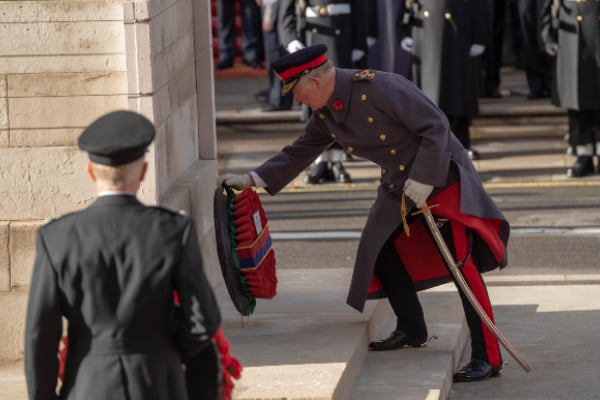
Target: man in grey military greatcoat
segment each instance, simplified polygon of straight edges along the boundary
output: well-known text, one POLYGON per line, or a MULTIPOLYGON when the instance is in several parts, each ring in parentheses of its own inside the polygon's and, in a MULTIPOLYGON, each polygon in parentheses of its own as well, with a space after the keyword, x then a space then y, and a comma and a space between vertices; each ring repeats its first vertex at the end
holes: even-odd
MULTIPOLYGON (((370 349, 376 351, 421 346, 427 342, 427 330, 417 291, 451 280, 440 258, 428 257, 436 253, 432 240, 424 229, 422 217, 410 215, 416 208, 435 203, 440 205, 432 210, 455 256, 463 265, 462 272, 483 308, 492 317, 491 304, 480 273, 505 266, 509 227, 506 220, 484 189, 466 151, 451 132, 443 112, 412 83, 399 75, 368 70, 361 71, 335 68, 325 54, 326 46, 318 45, 303 49, 280 59, 272 65, 284 83, 284 91, 293 91, 295 99, 311 107, 314 112, 302 135, 247 175, 223 174, 217 181, 241 190, 251 186, 264 187, 267 192, 274 195, 281 190, 335 140, 349 152, 378 164, 381 168, 380 184, 360 240, 347 302, 350 306, 362 312, 367 299, 387 297, 397 317, 397 327, 388 338, 371 343, 370 349)), ((472 360, 454 376, 456 381, 475 381, 499 375, 502 363, 498 341, 482 322, 464 296, 463 303, 471 335, 472 360)))

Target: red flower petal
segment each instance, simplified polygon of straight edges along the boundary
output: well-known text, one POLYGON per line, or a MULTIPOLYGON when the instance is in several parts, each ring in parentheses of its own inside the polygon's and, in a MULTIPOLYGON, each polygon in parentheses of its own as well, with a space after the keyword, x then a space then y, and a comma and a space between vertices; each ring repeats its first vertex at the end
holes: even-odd
POLYGON ((344 105, 342 101, 339 99, 334 99, 332 103, 333 108, 338 111, 342 109, 344 105))

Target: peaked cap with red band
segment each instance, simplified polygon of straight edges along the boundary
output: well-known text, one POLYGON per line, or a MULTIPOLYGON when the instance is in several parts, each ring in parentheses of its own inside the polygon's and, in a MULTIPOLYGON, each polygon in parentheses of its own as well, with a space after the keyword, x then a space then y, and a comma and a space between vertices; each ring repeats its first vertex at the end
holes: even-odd
POLYGON ((322 65, 328 60, 326 54, 327 50, 327 46, 323 44, 319 44, 312 46, 303 48, 293 53, 288 54, 271 63, 271 67, 276 76, 283 82, 282 95, 284 95, 294 88, 301 76, 322 65))

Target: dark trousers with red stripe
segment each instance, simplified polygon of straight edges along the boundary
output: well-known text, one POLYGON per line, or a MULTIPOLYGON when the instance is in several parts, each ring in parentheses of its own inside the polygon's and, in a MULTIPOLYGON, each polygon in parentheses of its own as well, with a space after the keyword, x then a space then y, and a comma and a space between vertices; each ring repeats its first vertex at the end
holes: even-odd
MULTIPOLYGON (((420 340, 427 337, 427 329, 422 308, 414 284, 397 251, 394 242, 403 227, 400 227, 385 243, 376 261, 375 272, 380 281, 397 318, 397 328, 413 339, 420 340)), ((469 255, 469 249, 468 230, 460 224, 449 221, 442 225, 440 231, 456 260, 456 253, 468 255, 461 259, 464 264, 461 270, 464 277, 476 298, 492 321, 493 317, 491 305, 485 284, 477 268, 469 255), (456 248, 455 242, 463 248, 456 248)), ((459 290, 460 296, 470 333, 471 341, 472 358, 486 361, 495 367, 499 367, 502 363, 498 341, 485 325, 463 293, 459 290)), ((427 224, 423 218, 422 224, 427 224)))

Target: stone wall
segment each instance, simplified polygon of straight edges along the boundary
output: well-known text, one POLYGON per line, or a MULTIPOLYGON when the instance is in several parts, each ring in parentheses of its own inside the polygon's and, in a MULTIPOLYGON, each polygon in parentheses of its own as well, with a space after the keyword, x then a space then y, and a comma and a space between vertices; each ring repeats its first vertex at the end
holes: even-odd
POLYGON ((211 281, 219 284, 219 273, 214 252, 214 229, 212 223, 212 190, 217 172, 214 115, 209 0, 93 1, 81 0, 19 1, 0 1, 0 164, 0 338, 0 360, 22 358, 23 319, 34 254, 35 233, 42 221, 87 206, 94 198, 94 188, 83 171, 87 157, 77 150, 76 141, 83 128, 102 114, 117 109, 129 109, 143 113, 156 124, 157 136, 148 156, 150 167, 140 197, 146 204, 157 204, 189 212, 197 221, 198 233, 211 281), (203 182, 210 182, 210 191, 200 189, 203 182))

